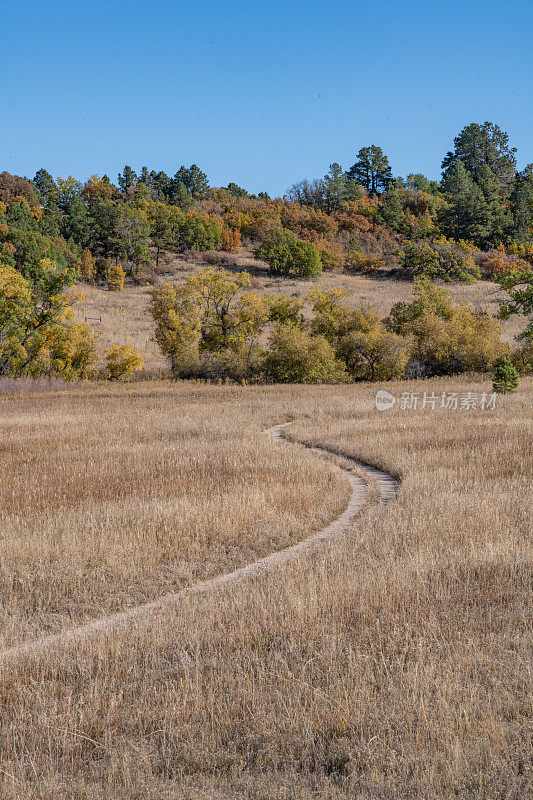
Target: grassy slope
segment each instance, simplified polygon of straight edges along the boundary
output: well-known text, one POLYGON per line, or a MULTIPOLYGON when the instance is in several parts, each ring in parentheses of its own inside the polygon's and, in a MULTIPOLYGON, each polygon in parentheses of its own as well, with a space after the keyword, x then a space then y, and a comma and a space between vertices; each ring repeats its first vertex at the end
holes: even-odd
MULTIPOLYGON (((77 318, 81 322, 87 317, 101 317, 101 321, 88 320, 100 336, 101 346, 106 347, 112 344, 130 344, 144 356, 146 373, 158 376, 160 370, 165 370, 166 364, 153 340, 153 325, 149 312, 150 286, 127 286, 122 293, 113 293, 85 284, 80 287, 86 295, 86 303, 78 309, 77 318)), ((231 269, 248 269, 253 275, 256 290, 272 293, 301 294, 316 285, 328 288, 339 286, 353 292, 347 302, 354 304, 369 304, 375 306, 382 316, 386 316, 393 304, 401 300, 411 300, 413 286, 410 282, 391 279, 382 273, 372 276, 353 275, 346 273, 324 273, 318 282, 275 279, 269 276, 265 264, 254 259, 249 251, 243 249, 237 254, 227 254, 225 267, 231 269)), ((488 281, 479 281, 473 284, 452 284, 446 285, 456 302, 470 302, 476 308, 496 314, 498 309, 498 299, 502 294, 496 285, 488 281)), ((166 264, 162 264, 157 274, 151 276, 156 282, 167 281, 184 282, 191 271, 199 268, 203 264, 182 258, 173 258, 166 264)), ((524 328, 523 319, 514 316, 503 324, 504 338, 510 340, 524 328)))

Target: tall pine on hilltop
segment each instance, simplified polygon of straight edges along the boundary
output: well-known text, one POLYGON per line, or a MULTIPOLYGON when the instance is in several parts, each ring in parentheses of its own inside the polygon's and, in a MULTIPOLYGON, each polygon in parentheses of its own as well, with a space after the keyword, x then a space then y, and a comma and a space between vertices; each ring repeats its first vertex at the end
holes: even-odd
POLYGON ((387 190, 389 184, 392 179, 392 171, 387 157, 380 146, 371 145, 371 146, 361 148, 357 155, 357 160, 347 173, 347 177, 349 181, 362 185, 370 195, 375 195, 387 190))

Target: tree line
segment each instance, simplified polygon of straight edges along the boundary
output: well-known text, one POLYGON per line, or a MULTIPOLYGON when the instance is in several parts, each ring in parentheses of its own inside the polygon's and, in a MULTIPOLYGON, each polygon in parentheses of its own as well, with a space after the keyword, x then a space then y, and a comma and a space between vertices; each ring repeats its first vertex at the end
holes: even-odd
MULTIPOLYGON (((487 313, 474 311, 469 304, 454 304, 447 290, 433 285, 428 278, 415 278, 412 303, 398 302, 386 318, 381 319, 375 309, 367 306, 353 307, 346 303, 349 292, 339 289, 328 290, 314 288, 305 295, 261 294, 253 289, 251 276, 245 272, 236 274, 224 269, 207 268, 191 275, 184 286, 177 287, 168 282, 153 290, 151 309, 155 324, 156 341, 167 358, 174 378, 232 379, 242 382, 270 381, 274 382, 331 383, 454 374, 467 371, 486 372, 510 354, 511 347, 502 341, 499 321, 487 313)), ((531 347, 526 355, 531 358, 531 347)))
POLYGON ((443 158, 440 182, 415 173, 403 178, 394 177, 387 155, 376 144, 361 148, 349 169, 333 163, 323 178, 298 182, 281 198, 271 198, 265 191, 254 196, 232 181, 222 188, 211 187, 207 175, 196 165, 179 167, 174 174, 125 165, 114 184, 108 176, 92 175, 84 184, 71 176, 54 178, 44 167, 31 179, 0 172, 0 262, 3 278, 2 313, 12 320, 14 309, 12 292, 30 315, 18 325, 6 324, 0 332, 0 369, 21 373, 42 370, 74 377, 90 372, 89 334, 68 322, 66 289, 76 281, 91 282, 111 291, 121 291, 125 281, 154 280, 167 254, 201 253, 210 264, 225 265, 244 243, 278 278, 317 278, 323 270, 380 273, 399 278, 473 281, 483 276, 499 281, 510 295, 502 314, 531 313, 531 266, 533 262, 533 164, 518 172, 515 148, 511 147, 508 134, 491 122, 469 124, 454 138, 453 147, 443 158), (64 346, 68 340, 73 347, 70 356, 64 346), (75 347, 86 350, 83 358, 75 347))

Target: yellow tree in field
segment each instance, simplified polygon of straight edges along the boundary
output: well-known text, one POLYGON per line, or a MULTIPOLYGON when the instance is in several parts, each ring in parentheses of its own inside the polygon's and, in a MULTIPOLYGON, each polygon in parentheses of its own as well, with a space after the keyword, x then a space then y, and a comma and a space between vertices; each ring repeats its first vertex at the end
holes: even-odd
POLYGON ((33 284, 12 267, 0 265, 0 376, 7 375, 12 377, 35 376, 44 374, 61 376, 68 380, 87 377, 96 359, 95 344, 89 327, 75 323, 71 305, 75 298, 63 291, 69 279, 68 274, 49 261, 43 259, 40 263, 40 276, 33 284))
POLYGON ((135 372, 139 371, 143 368, 144 361, 140 354, 129 345, 114 345, 106 350, 105 356, 106 360, 105 371, 106 378, 110 380, 123 380, 129 377, 135 372))
POLYGON ((107 284, 109 291, 122 291, 124 287, 124 282, 126 273, 120 264, 112 264, 108 266, 107 273, 107 284))
POLYGON ((247 273, 232 274, 228 271, 209 268, 191 275, 184 287, 175 287, 168 283, 153 291, 152 298, 152 314, 156 323, 156 339, 164 354, 169 357, 173 373, 176 377, 193 372, 205 354, 220 354, 228 351, 249 360, 256 339, 269 317, 269 307, 267 301, 254 291, 247 291, 251 284, 251 276, 247 273))
POLYGON ((77 268, 80 279, 87 282, 93 282, 96 276, 96 271, 95 260, 89 249, 84 249, 77 264, 77 268))

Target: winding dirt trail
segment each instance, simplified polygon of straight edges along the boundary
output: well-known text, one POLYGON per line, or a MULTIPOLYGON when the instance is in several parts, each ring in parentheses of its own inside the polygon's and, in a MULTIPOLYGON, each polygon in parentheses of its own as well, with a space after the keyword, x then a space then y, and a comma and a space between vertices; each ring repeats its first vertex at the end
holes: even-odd
MULTIPOLYGON (((111 636, 119 630, 132 629, 143 621, 161 619, 172 612, 181 599, 204 595, 217 588, 235 585, 257 576, 280 564, 315 551, 327 540, 346 531, 365 503, 367 495, 367 480, 376 481, 381 502, 385 505, 397 496, 400 483, 394 476, 343 454, 342 459, 365 473, 365 480, 343 466, 339 466, 351 485, 351 494, 345 510, 326 527, 294 545, 281 551, 276 551, 265 557, 233 571, 176 592, 168 594, 156 600, 107 617, 97 619, 62 632, 19 644, 0 653, 0 666, 5 666, 21 658, 74 647, 88 639, 111 636)), ((284 439, 283 430, 289 423, 283 423, 264 431, 273 441, 288 447, 304 447, 327 458, 338 458, 339 454, 319 445, 312 446, 302 442, 284 439)))

